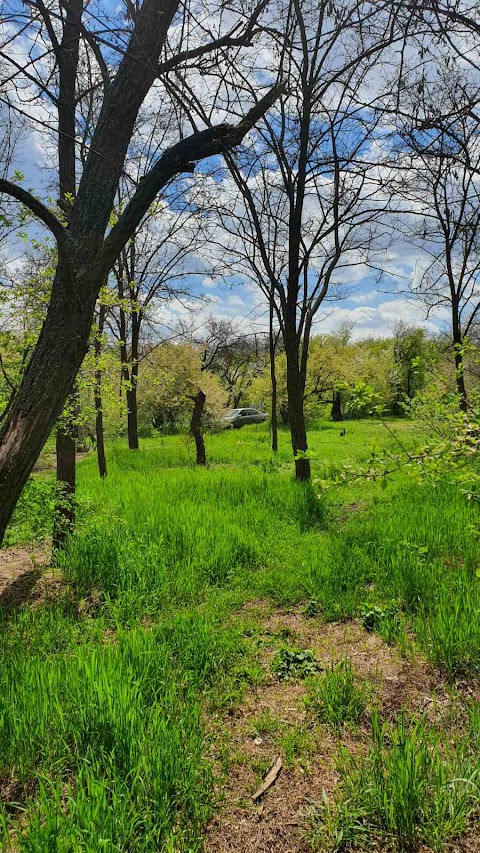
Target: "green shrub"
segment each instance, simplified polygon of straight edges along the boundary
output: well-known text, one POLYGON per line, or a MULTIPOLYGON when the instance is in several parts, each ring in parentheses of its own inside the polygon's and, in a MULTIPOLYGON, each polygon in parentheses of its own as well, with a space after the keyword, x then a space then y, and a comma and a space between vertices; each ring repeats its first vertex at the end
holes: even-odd
POLYGON ((50 478, 46 478, 33 475, 27 483, 18 502, 4 540, 3 545, 8 546, 26 542, 39 544, 52 534, 53 514, 55 502, 55 482, 50 478))

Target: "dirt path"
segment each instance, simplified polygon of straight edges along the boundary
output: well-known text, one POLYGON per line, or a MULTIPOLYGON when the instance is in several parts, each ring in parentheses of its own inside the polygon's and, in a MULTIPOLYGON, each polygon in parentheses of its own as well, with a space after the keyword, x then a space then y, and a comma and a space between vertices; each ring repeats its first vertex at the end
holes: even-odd
POLYGON ((0 549, 0 611, 7 612, 20 606, 31 598, 34 588, 48 563, 48 555, 45 550, 19 547, 0 549))
MULTIPOLYGON (((337 762, 340 745, 354 756, 364 751, 370 734, 367 716, 355 732, 346 730, 337 738, 325 725, 313 724, 304 700, 307 689, 304 681, 280 682, 273 676, 270 665, 276 650, 283 642, 299 648, 311 648, 322 669, 345 657, 355 668, 360 680, 369 683, 372 701, 379 705, 383 717, 393 719, 401 708, 421 711, 433 722, 440 722, 452 712, 452 698, 436 674, 421 660, 407 660, 373 633, 368 633, 359 622, 323 624, 318 618, 308 618, 298 609, 272 613, 267 602, 253 602, 242 609, 261 623, 258 654, 265 671, 265 683, 249 691, 245 699, 231 714, 217 720, 218 741, 228 753, 228 767, 225 783, 219 793, 222 804, 209 828, 205 843, 205 853, 294 853, 312 850, 306 839, 315 808, 332 798, 338 781, 337 762), (276 782, 258 804, 251 799, 268 768, 278 754, 282 758, 283 768, 276 782)), ((480 836, 474 836, 450 846, 451 853, 472 853, 480 850, 480 836)), ((374 844, 369 850, 382 853, 374 844)))

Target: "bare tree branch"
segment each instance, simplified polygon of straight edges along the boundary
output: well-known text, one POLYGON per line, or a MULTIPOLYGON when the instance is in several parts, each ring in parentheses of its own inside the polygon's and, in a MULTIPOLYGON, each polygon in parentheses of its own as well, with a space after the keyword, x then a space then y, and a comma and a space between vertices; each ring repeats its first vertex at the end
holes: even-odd
POLYGON ((44 223, 56 239, 59 249, 67 249, 69 244, 68 232, 61 222, 52 211, 47 208, 43 203, 29 192, 18 185, 5 179, 0 179, 0 193, 6 194, 15 199, 28 208, 34 215, 37 218, 44 223))

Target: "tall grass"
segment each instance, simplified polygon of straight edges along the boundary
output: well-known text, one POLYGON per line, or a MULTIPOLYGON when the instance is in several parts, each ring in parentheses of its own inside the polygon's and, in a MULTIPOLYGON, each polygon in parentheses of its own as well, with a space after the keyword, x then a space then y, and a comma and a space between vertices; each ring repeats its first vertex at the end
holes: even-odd
MULTIPOLYGON (((109 447, 109 476, 100 482, 93 456, 79 465, 78 528, 56 561, 70 587, 61 598, 10 615, 0 635, 0 784, 19 805, 2 810, 3 848, 32 853, 47 851, 199 851, 201 831, 215 800, 202 712, 213 697, 220 705, 232 700, 239 683, 255 677, 253 665, 244 655, 241 639, 223 619, 243 601, 269 596, 276 604, 289 605, 311 598, 314 611, 329 619, 357 616, 370 607, 397 611, 431 661, 453 679, 480 669, 478 546, 480 508, 453 491, 417 485, 400 476, 384 493, 377 483, 359 484, 318 499, 315 486, 293 482, 288 434, 282 431, 279 455, 272 459, 267 429, 255 428, 208 437, 209 468, 195 469, 190 444, 181 436, 147 440, 138 454, 119 446, 109 447), (340 504, 350 505, 339 525, 335 520, 340 504)), ((345 788, 361 819, 355 825, 400 838, 426 837, 437 821, 437 841, 465 825, 472 802, 464 787, 448 788, 453 772, 475 775, 463 752, 458 761, 442 752, 441 764, 427 763, 437 746, 420 722, 417 728, 375 730, 371 755, 345 788), (401 814, 401 798, 418 796, 437 777, 440 791, 423 830, 407 827, 401 814), (419 754, 424 764, 412 764, 412 792, 401 775, 401 766, 419 754), (387 802, 398 802, 394 815, 386 816, 387 802), (375 792, 367 786, 375 769, 375 792)), ((378 448, 392 441, 378 423, 351 423, 344 438, 331 423, 311 433, 314 472, 321 476, 347 461, 364 462, 374 442, 378 448)), ((338 730, 344 721, 357 719, 365 705, 350 671, 328 673, 315 706, 338 730)), ((27 492, 10 529, 10 542, 45 536, 52 491, 47 479, 27 492)), ((470 711, 471 738, 480 743, 477 706, 470 711)), ((416 439, 409 425, 402 424, 408 442, 416 439)))
MULTIPOLYGON (((227 670, 239 651, 229 632, 216 630, 213 624, 191 614, 159 629, 119 632, 112 642, 91 648, 83 645, 62 655, 44 656, 33 653, 26 657, 17 646, 4 653, 0 678, 0 779, 13 772, 26 817, 26 829, 15 838, 16 849, 23 851, 68 850, 196 850, 199 833, 211 809, 212 779, 206 754, 198 691, 205 688, 218 670, 227 670)), ((11 826, 11 817, 4 812, 4 844, 11 826)))
POLYGON ((429 658, 452 679, 459 675, 480 670, 480 583, 477 573, 479 557, 480 506, 466 501, 462 495, 449 488, 442 489, 406 482, 392 493, 392 503, 377 503, 365 513, 358 513, 340 530, 330 532, 327 551, 322 543, 317 551, 315 544, 310 548, 306 583, 311 598, 319 601, 327 619, 356 615, 369 604, 388 604, 393 601, 407 616, 421 646, 429 658))
POLYGON ((386 844, 388 850, 415 851, 424 843, 432 850, 444 849, 445 842, 465 830, 480 801, 479 775, 480 761, 470 757, 467 738, 454 750, 442 742, 440 735, 430 728, 424 719, 418 717, 407 722, 403 714, 395 724, 381 724, 377 712, 372 715, 372 743, 366 756, 360 759, 344 753, 340 766, 340 791, 336 804, 325 807, 313 834, 319 843, 318 849, 326 849, 322 846, 326 841, 330 850, 339 851, 371 845, 373 839, 386 844))
MULTIPOLYGON (((139 454, 127 468, 115 467, 104 484, 95 483, 96 504, 94 515, 70 541, 57 560, 65 575, 83 593, 99 590, 117 620, 157 614, 168 607, 196 604, 215 589, 247 587, 254 575, 267 567, 280 566, 287 555, 289 540, 300 540, 304 531, 325 524, 325 511, 310 484, 295 484, 287 475, 271 476, 254 469, 247 474, 237 469, 190 470, 155 469, 148 454, 139 454)), ((96 475, 89 466, 82 493, 88 492, 96 475)))
POLYGON ((356 724, 366 709, 367 703, 367 691, 365 685, 356 683, 355 672, 348 660, 342 660, 331 665, 321 678, 310 680, 306 701, 307 708, 311 709, 319 718, 323 722, 327 724, 335 731, 340 731, 345 724, 356 724))

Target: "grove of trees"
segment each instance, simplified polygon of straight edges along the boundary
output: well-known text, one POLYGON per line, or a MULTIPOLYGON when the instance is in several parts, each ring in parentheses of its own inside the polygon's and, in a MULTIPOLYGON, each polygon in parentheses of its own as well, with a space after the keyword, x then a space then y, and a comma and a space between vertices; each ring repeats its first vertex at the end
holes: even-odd
POLYGON ((206 460, 201 425, 217 426, 226 407, 262 405, 271 411, 273 450, 277 445, 277 417, 289 427, 297 480, 309 480, 308 422, 327 415, 336 420, 379 412, 399 415, 420 392, 452 396, 467 416, 477 393, 476 359, 479 307, 479 179, 480 28, 477 5, 467 0, 318 0, 186 0, 150 0, 92 7, 81 0, 31 0, 23 5, 3 0, 0 21, 0 241, 2 309, 0 339, 0 540, 45 443, 55 429, 59 492, 57 546, 73 524, 76 445, 82 433, 96 438, 101 476, 108 474, 104 435, 125 434, 132 452, 149 431, 192 427, 200 464, 206 460), (437 333, 400 323, 378 338, 357 339, 348 324, 327 335, 321 323, 365 280, 419 305, 427 319, 437 317, 437 333), (207 303, 201 284, 208 275, 255 294, 255 323, 246 316, 240 324, 207 303), (41 154, 44 167, 36 170, 24 140, 41 154), (402 252, 415 259, 415 274, 404 270, 402 252))

